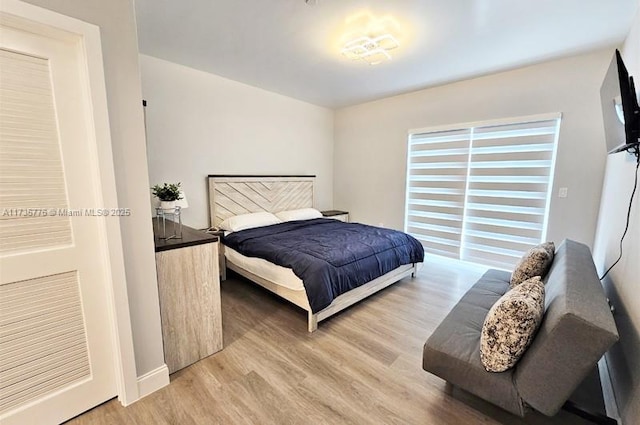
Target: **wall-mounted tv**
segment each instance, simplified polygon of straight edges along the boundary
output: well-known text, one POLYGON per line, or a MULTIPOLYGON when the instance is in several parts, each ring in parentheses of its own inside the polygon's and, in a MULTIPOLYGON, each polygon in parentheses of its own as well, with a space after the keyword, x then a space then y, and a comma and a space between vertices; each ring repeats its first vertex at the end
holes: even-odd
POLYGON ((633 77, 630 77, 619 51, 617 49, 613 58, 600 90, 607 150, 609 154, 624 151, 632 151, 637 154, 640 139, 640 109, 634 85, 633 77))

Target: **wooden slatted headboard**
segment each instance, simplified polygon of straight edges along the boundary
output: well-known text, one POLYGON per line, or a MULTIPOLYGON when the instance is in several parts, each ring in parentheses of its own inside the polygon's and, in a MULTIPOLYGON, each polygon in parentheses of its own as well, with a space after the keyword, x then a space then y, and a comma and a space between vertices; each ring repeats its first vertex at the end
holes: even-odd
POLYGON ((217 226, 226 218, 237 215, 265 211, 274 213, 282 211, 314 206, 313 183, 315 179, 314 175, 291 176, 260 176, 208 175, 210 214, 210 220, 211 226, 217 226))

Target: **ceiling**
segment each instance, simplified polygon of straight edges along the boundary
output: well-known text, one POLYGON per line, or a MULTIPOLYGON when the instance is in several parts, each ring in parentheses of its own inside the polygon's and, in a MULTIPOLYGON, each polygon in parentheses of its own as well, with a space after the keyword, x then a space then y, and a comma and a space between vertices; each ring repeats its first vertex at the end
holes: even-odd
POLYGON ((191 67, 318 105, 337 108, 428 87, 619 44, 627 35, 639 4, 638 0, 385 0, 317 0, 312 7, 303 0, 135 0, 140 49, 141 53, 191 67), (348 59, 339 53, 347 33, 356 34, 365 23, 372 20, 382 22, 398 39, 400 46, 390 52, 394 59, 376 65, 348 59))

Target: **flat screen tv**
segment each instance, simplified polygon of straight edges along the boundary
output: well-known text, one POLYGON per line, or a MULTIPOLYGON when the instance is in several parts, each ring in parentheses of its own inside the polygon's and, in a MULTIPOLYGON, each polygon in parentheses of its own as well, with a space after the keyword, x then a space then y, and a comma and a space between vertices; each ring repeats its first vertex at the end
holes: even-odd
POLYGON ((633 77, 630 77, 619 51, 617 49, 603 82, 600 92, 607 150, 609 154, 624 151, 637 151, 640 140, 640 109, 634 85, 633 77))

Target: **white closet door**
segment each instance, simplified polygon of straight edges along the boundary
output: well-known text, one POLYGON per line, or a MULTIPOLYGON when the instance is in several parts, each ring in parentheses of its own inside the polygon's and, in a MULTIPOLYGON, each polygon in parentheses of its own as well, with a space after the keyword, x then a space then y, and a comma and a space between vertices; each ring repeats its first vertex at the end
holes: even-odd
POLYGON ((90 216, 85 209, 116 206, 102 205, 96 148, 87 93, 85 53, 79 36, 51 31, 46 36, 18 29, 3 15, 0 32, 0 421, 3 425, 59 423, 111 398, 117 394, 115 375, 112 330, 107 301, 107 289, 111 279, 105 234, 105 217, 90 216))

